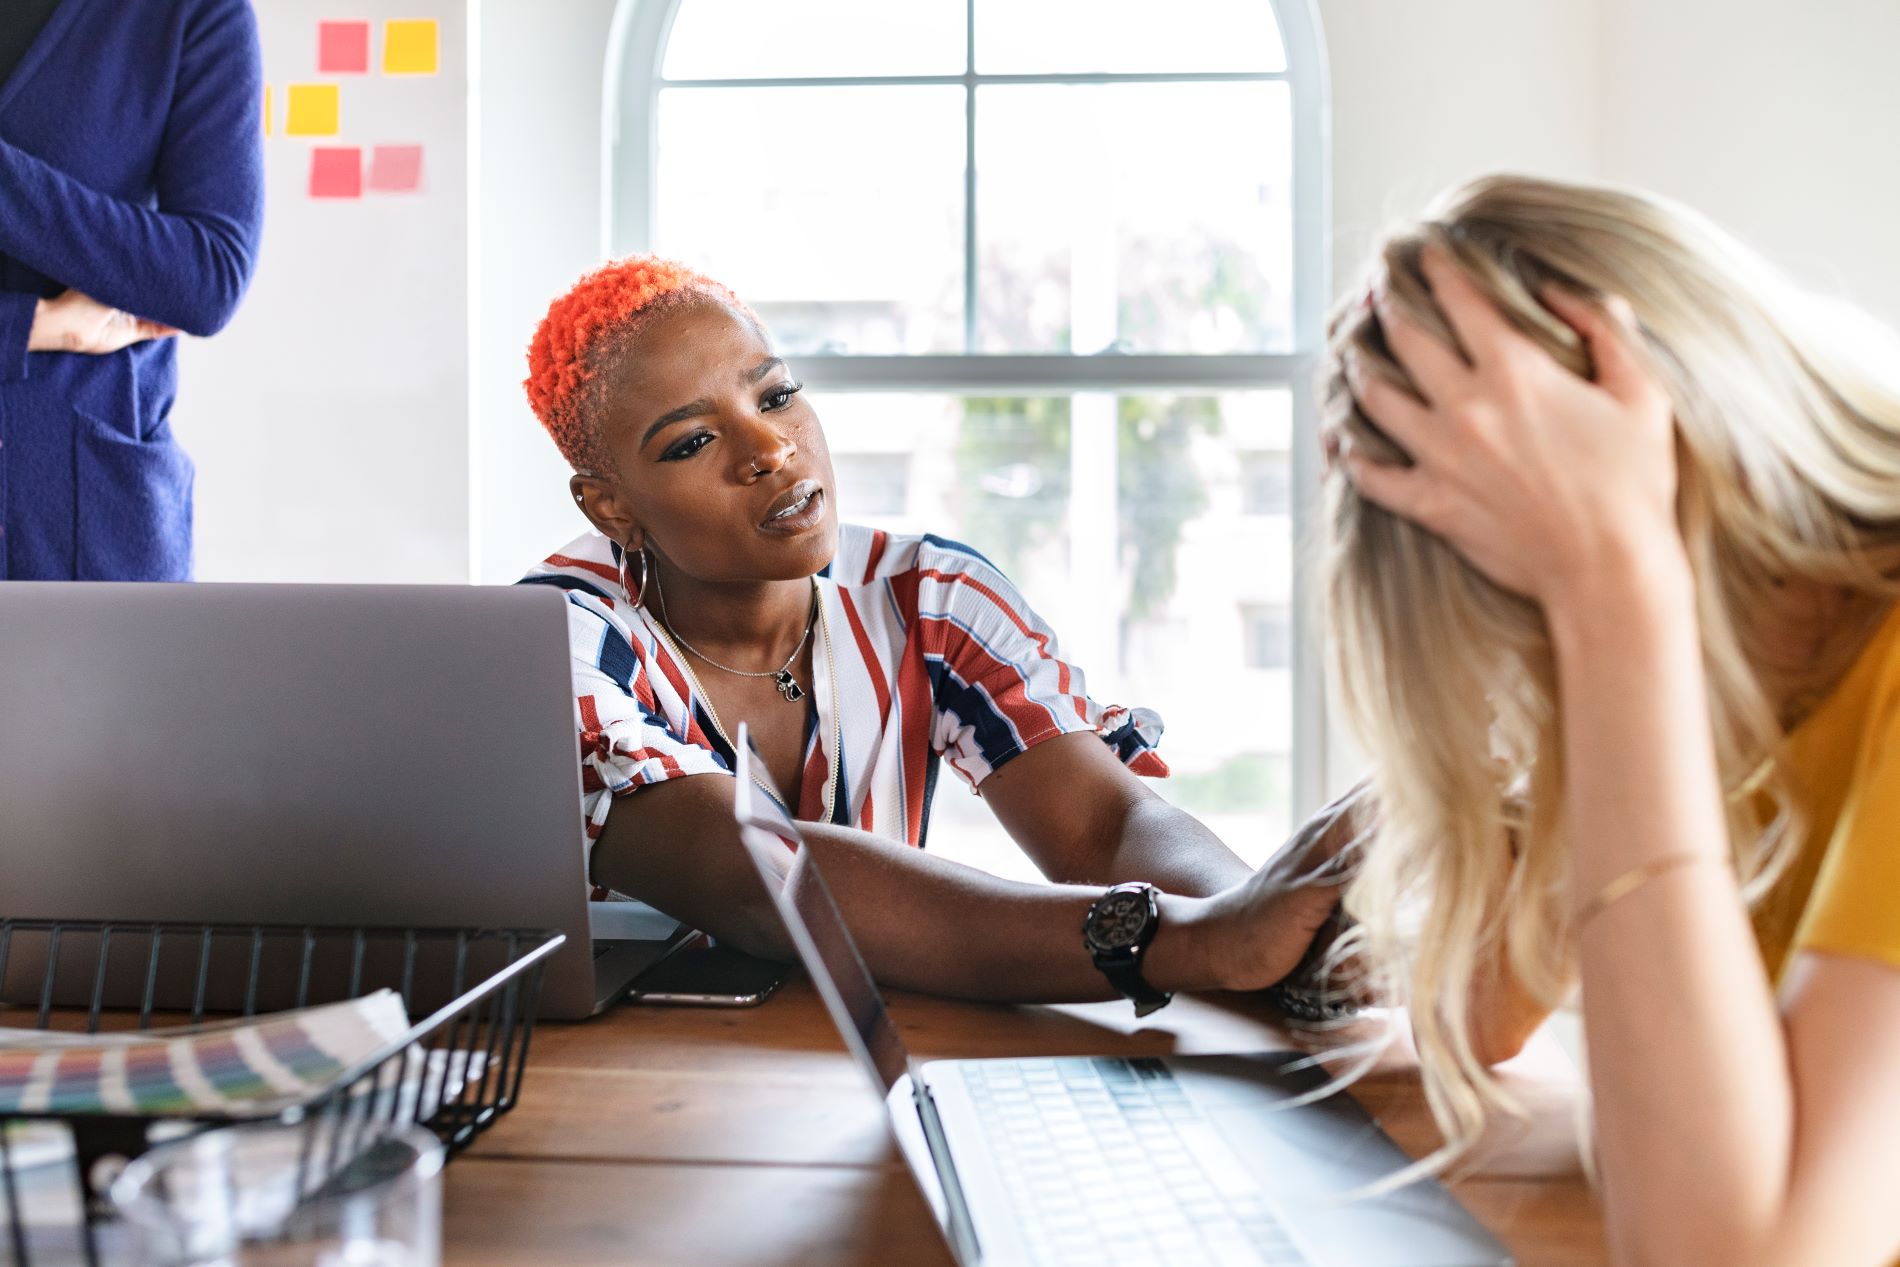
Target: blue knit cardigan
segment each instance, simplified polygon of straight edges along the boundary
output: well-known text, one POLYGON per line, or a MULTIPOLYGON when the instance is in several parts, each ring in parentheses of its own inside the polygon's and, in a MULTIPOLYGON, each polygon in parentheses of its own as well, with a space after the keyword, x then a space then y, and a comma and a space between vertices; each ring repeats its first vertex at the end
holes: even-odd
POLYGON ((103 356, 26 352, 36 300, 72 287, 112 306, 204 337, 221 329, 234 314, 254 267, 263 213, 262 75, 255 15, 248 0, 63 0, 0 91, 0 534, 0 578, 189 579, 193 465, 171 436, 170 415, 176 391, 176 348, 168 339, 103 356))

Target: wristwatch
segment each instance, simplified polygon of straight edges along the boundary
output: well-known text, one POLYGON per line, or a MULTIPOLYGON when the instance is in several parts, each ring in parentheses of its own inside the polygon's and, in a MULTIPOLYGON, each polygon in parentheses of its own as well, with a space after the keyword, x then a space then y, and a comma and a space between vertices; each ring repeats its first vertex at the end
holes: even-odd
POLYGON ((1158 889, 1152 884, 1137 882, 1113 886, 1092 904, 1082 927, 1084 945, 1093 961, 1115 989, 1133 1002, 1137 1017, 1146 1016, 1171 1002, 1172 994, 1154 989, 1142 975, 1141 960, 1160 927, 1158 889))

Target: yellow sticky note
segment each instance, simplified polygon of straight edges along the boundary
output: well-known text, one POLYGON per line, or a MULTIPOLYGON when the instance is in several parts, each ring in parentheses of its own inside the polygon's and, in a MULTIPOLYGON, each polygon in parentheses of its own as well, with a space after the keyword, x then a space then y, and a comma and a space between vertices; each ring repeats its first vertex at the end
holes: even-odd
POLYGON ((438 22, 433 19, 421 20, 387 20, 384 25, 383 72, 388 75, 432 75, 438 72, 438 22))
POLYGON ((340 133, 340 89, 336 84, 290 84, 288 88, 288 111, 286 136, 334 136, 340 133))
POLYGON ((263 128, 265 137, 269 137, 273 134, 272 113, 272 91, 271 86, 267 84, 263 90, 263 128))

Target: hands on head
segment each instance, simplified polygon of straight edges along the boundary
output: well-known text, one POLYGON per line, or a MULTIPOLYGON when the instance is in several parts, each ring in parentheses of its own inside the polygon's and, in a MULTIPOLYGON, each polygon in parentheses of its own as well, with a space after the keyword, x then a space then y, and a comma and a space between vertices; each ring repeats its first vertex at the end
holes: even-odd
POLYGON ((1333 430, 1323 440, 1329 466, 1337 464, 1367 499, 1442 537, 1500 586, 1547 604, 1606 565, 1674 537, 1676 477, 1673 420, 1669 396, 1641 359, 1630 306, 1617 298, 1598 305, 1548 285, 1538 297, 1584 341, 1594 367, 1593 380, 1574 374, 1513 326, 1442 247, 1427 245, 1420 264, 1433 301, 1456 338, 1456 347, 1435 337, 1383 286, 1367 295, 1394 359, 1411 380, 1411 390, 1387 379, 1349 350, 1343 358, 1346 381, 1361 412, 1406 452, 1410 466, 1382 463, 1333 430))
POLYGON ((71 288, 53 299, 39 300, 28 340, 29 352, 62 352, 95 355, 109 354, 141 342, 176 336, 178 329, 111 308, 71 288))

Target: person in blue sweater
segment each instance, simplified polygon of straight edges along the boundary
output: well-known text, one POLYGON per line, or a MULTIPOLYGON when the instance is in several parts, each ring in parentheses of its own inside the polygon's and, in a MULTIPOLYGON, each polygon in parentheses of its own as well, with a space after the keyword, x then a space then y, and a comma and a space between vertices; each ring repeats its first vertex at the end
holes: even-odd
POLYGON ((170 418, 177 387, 175 333, 211 336, 233 317, 253 271, 263 216, 262 71, 255 15, 246 0, 6 0, 0 14, 0 579, 190 579, 193 464, 172 437, 170 418))

